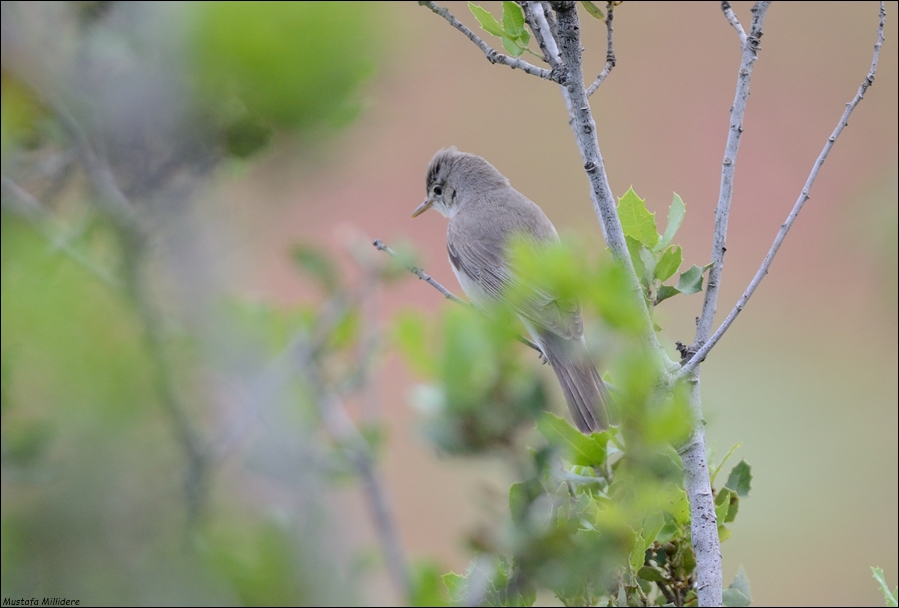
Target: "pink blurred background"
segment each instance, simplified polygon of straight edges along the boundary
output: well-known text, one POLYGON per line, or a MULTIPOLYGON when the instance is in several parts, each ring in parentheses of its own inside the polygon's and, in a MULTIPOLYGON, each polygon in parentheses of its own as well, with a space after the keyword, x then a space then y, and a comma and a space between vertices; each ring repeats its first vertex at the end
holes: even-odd
MULTIPOLYGON (((753 466, 754 487, 723 547, 726 585, 742 564, 748 572, 756 605, 870 605, 882 602, 868 566, 880 565, 895 586, 897 567, 897 329, 896 284, 897 144, 897 3, 889 1, 887 35, 876 80, 826 162, 806 206, 757 294, 703 367, 703 397, 709 443, 719 458, 736 442, 743 442, 732 463, 743 457, 753 466)), ((504 66, 491 66, 471 43, 439 17, 411 2, 382 5, 396 32, 387 62, 368 87, 368 109, 319 157, 284 163, 285 142, 248 172, 223 180, 216 195, 226 204, 231 240, 220 244, 222 266, 233 271, 235 292, 264 294, 288 303, 311 297, 312 291, 297 275, 286 252, 297 241, 317 242, 344 258, 347 239, 413 243, 427 272, 459 293, 445 256, 445 220, 434 212, 411 221, 410 213, 424 196, 424 171, 435 150, 450 145, 487 157, 521 191, 543 207, 560 232, 602 239, 558 87, 504 66)), ((708 262, 724 145, 740 55, 737 37, 715 3, 626 2, 614 10, 616 68, 591 101, 611 185, 619 197, 632 185, 663 225, 673 190, 682 196, 689 212, 678 236, 687 265, 708 262)), ((752 277, 803 186, 813 162, 869 68, 877 23, 877 3, 785 3, 772 4, 755 70, 738 165, 718 323, 724 318, 752 277)), ((468 558, 462 536, 489 518, 485 488, 498 493, 510 480, 497 462, 438 458, 420 437, 409 393, 418 381, 388 344, 378 391, 390 437, 382 463, 406 545, 416 557, 435 557, 444 569, 465 569, 468 558)), ((411 278, 381 292, 376 306, 385 328, 395 312, 407 306, 435 314, 446 304, 438 292, 411 278)), ((691 341, 702 298, 698 296, 667 301, 658 312, 666 346, 691 341)), ((600 72, 605 54, 605 28, 584 14, 583 32, 589 76, 600 72)), ((473 29, 477 27, 464 2, 449 2, 450 11, 473 29)), ((737 2, 734 8, 748 30, 751 3, 737 2)), ((499 16, 499 2, 483 5, 499 16)))

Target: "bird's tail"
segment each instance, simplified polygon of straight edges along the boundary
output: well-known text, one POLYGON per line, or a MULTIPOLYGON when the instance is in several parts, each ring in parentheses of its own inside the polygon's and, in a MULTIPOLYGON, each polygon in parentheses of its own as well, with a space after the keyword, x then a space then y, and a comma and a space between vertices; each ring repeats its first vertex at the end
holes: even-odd
POLYGON ((558 379, 575 425, 582 432, 587 434, 609 428, 609 393, 588 354, 585 343, 580 339, 567 339, 550 332, 541 332, 540 338, 541 346, 558 379))

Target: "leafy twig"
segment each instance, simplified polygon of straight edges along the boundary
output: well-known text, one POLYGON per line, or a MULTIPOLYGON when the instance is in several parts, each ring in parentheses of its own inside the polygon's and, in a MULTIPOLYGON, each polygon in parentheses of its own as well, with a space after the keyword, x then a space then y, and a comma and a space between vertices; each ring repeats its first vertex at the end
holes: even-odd
POLYGON ((613 43, 613 27, 612 23, 613 17, 614 2, 610 0, 607 4, 607 10, 606 17, 604 21, 607 28, 607 47, 606 64, 603 70, 597 77, 587 90, 586 94, 588 98, 597 90, 616 65, 616 58, 613 43))
POLYGON ((438 5, 434 2, 428 1, 419 1, 420 5, 425 6, 446 20, 453 26, 469 38, 485 55, 488 60, 494 64, 499 63, 538 77, 542 79, 556 80, 555 75, 549 70, 535 66, 521 59, 508 56, 500 53, 488 45, 485 41, 459 21, 445 8, 438 5))

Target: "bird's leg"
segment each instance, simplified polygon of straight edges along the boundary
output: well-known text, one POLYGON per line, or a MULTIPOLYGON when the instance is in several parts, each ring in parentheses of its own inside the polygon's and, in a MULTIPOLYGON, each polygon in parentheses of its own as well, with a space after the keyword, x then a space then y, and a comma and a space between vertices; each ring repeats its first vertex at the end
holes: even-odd
POLYGON ((542 362, 543 365, 549 362, 542 348, 538 344, 527 338, 523 336, 519 335, 517 338, 519 341, 537 351, 538 355, 542 362))

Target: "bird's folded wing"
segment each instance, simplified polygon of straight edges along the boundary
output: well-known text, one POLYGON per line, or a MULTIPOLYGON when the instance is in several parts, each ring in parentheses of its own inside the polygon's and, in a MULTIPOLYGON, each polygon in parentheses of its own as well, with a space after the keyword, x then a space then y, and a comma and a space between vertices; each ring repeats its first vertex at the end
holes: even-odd
MULTIPOLYGON (((522 277, 516 270, 514 260, 508 259, 499 239, 457 239, 451 232, 448 236, 448 252, 450 260, 456 271, 475 284, 487 297, 495 299, 507 305, 516 313, 564 338, 571 339, 580 337, 583 331, 580 307, 576 300, 562 300, 522 277)), ((476 299, 470 292, 469 297, 476 299)))

